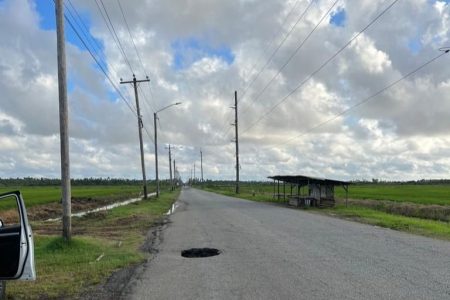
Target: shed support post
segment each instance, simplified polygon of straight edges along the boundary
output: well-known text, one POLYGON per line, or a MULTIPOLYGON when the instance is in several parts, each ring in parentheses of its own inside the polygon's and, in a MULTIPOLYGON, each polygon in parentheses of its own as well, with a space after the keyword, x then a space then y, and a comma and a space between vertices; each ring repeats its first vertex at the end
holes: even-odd
POLYGON ((273 200, 275 197, 275 193, 276 189, 275 191, 276 182, 275 184, 275 179, 273 179, 273 200))
POLYGON ((283 184, 283 199, 286 200, 286 192, 285 185, 286 185, 284 181, 283 184))
POLYGON ((277 180, 277 198, 279 201, 280 197, 280 182, 281 181, 277 180))

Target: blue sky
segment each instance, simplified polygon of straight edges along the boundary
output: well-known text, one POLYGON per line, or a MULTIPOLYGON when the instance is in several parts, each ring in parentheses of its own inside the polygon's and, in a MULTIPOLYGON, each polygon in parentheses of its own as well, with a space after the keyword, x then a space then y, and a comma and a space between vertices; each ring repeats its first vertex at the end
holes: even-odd
POLYGON ((205 57, 214 57, 219 58, 225 62, 230 66, 234 61, 235 57, 230 48, 224 45, 215 47, 211 45, 205 40, 198 38, 193 37, 189 38, 183 39, 178 39, 171 43, 171 47, 173 51, 173 69, 178 70, 188 68, 195 62, 200 60, 205 57))
POLYGON ((330 24, 332 24, 340 27, 344 27, 345 25, 346 17, 346 13, 345 9, 341 8, 331 15, 330 24))
MULTIPOLYGON (((39 25, 42 30, 56 31, 55 8, 54 1, 35 1, 35 6, 40 18, 40 21, 39 25)), ((89 33, 83 33, 79 28, 84 28, 81 24, 81 22, 76 14, 68 2, 65 2, 65 14, 71 21, 76 28, 78 28, 79 34, 83 37, 90 47, 96 50, 98 48, 92 46, 94 43, 100 47, 100 52, 96 51, 99 61, 106 61, 106 58, 104 54, 104 46, 101 40, 96 39, 89 33), (87 35, 89 35, 90 40, 87 39, 87 35)), ((83 51, 87 51, 85 47, 77 35, 66 20, 65 25, 65 37, 67 42, 77 47, 83 51)), ((68 85, 69 92, 75 88, 75 85, 81 86, 83 82, 76 80, 74 75, 69 70, 68 85)), ((76 10, 82 21, 89 31, 91 27, 91 19, 88 13, 76 10)), ((95 69, 99 69, 93 58, 91 64, 95 69)), ((111 99, 115 99, 117 97, 112 95, 111 99)))
MULTIPOLYGON (((37 11, 40 16, 40 25, 41 29, 48 30, 56 30, 55 10, 55 6, 53 1, 35 1, 37 11)), ((77 45, 80 49, 84 49, 84 48, 77 36, 66 22, 65 27, 66 40, 72 44, 77 45)), ((90 28, 90 24, 89 19, 86 15, 81 15, 84 21, 88 28, 90 28)), ((67 7, 64 13, 68 14, 67 7)))

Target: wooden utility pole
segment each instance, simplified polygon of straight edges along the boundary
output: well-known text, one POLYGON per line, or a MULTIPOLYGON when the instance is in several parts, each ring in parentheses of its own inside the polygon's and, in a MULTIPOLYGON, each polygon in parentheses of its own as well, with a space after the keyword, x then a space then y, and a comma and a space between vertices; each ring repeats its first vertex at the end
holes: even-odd
MULTIPOLYGON (((136 78, 134 74, 133 75, 133 80, 131 81, 122 81, 122 78, 120 84, 125 84, 132 83, 134 87, 136 105, 138 121, 138 128, 140 145, 141 163, 142 172, 143 180, 144 198, 146 199, 148 198, 147 187, 145 168, 144 153, 143 145, 142 132, 143 124, 142 117, 140 113, 140 111, 138 95, 137 87, 138 83, 143 82, 147 82, 151 81, 147 78, 143 80, 136 80, 136 78)), ((156 135, 155 138, 156 140, 156 135)))
POLYGON ((63 0, 57 0, 55 9, 56 11, 57 38, 57 50, 58 72, 59 109, 60 133, 61 170, 62 203, 63 208, 62 225, 63 226, 62 230, 63 238, 68 241, 71 239, 71 194, 70 171, 68 124, 68 112, 67 89, 66 61, 65 48, 64 17, 64 7, 63 0))
MULTIPOLYGON (((174 158, 173 163, 173 171, 174 179, 174 183, 177 183, 178 182, 178 178, 176 176, 176 162, 174 158)), ((173 188, 174 190, 175 188, 175 184, 173 188)))
POLYGON ((204 182, 203 175, 203 163, 202 154, 202 150, 200 150, 201 160, 201 182, 203 186, 203 180, 204 182))
POLYGON ((169 162, 170 176, 171 190, 173 190, 173 184, 172 169, 172 165, 171 152, 171 148, 170 143, 168 148, 169 150, 169 162))
POLYGON ((156 193, 156 197, 160 198, 159 197, 160 193, 159 174, 158 166, 158 162, 157 135, 157 114, 158 113, 154 112, 154 139, 155 165, 155 169, 156 193))
POLYGON ((235 91, 235 106, 233 107, 235 111, 235 123, 233 124, 235 127, 235 135, 236 155, 236 194, 239 194, 240 190, 239 185, 239 171, 240 167, 239 160, 239 148, 238 129, 238 108, 237 95, 237 91, 235 91))

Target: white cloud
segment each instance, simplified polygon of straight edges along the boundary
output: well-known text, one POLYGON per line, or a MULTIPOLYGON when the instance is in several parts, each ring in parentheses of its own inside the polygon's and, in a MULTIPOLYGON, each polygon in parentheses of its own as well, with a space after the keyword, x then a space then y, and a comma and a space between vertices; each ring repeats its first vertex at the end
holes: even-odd
POLYGON ((374 42, 369 38, 363 34, 356 39, 356 42, 351 45, 351 49, 353 49, 357 59, 364 69, 371 73, 381 73, 385 72, 387 67, 388 68, 392 65, 387 54, 382 51, 378 50, 375 46, 374 42))

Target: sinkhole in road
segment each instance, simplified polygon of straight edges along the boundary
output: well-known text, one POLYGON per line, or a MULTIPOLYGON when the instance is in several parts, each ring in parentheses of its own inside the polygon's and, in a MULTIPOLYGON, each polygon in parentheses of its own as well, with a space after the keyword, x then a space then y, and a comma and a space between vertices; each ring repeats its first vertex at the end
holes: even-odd
POLYGON ((181 252, 181 256, 188 258, 198 258, 215 256, 220 254, 221 252, 220 250, 212 248, 190 248, 192 249, 184 250, 181 252))

